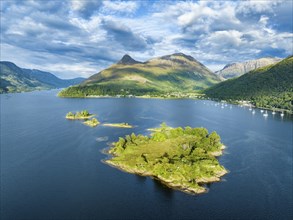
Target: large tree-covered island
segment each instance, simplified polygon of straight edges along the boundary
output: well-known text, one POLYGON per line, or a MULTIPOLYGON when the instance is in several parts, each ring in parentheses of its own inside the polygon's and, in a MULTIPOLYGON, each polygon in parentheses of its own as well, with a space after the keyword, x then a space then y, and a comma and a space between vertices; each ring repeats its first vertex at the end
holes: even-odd
POLYGON ((154 131, 150 136, 136 135, 134 134, 128 135, 124 138, 119 138, 118 142, 114 143, 109 152, 113 157, 105 161, 108 164, 130 173, 138 174, 144 176, 150 176, 159 180, 164 184, 172 188, 175 188, 185 192, 194 194, 206 192, 207 189, 202 185, 204 184, 219 181, 221 176, 225 175, 227 171, 224 167, 220 165, 216 157, 221 155, 225 146, 220 142, 220 137, 216 132, 208 133, 207 129, 203 128, 180 127, 176 128, 167 127, 164 123, 161 128, 154 131))

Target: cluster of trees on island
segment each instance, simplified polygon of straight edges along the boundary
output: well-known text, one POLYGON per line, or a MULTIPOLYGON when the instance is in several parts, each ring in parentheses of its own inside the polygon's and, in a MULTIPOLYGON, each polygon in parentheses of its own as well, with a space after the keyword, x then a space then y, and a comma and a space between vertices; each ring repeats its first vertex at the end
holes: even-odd
POLYGON ((89 126, 94 127, 95 127, 101 123, 97 120, 99 119, 93 118, 91 120, 87 120, 84 122, 83 123, 89 126))
MULTIPOLYGON (((114 156, 105 162, 120 168, 128 172, 155 177, 171 187, 177 188, 185 192, 194 193, 201 193, 207 191, 201 184, 218 181, 221 176, 227 173, 224 167, 219 164, 217 157, 222 154, 223 146, 220 137, 216 132, 208 133, 207 129, 203 128, 180 127, 176 128, 171 128, 164 123, 158 128, 147 129, 152 131, 151 136, 137 135, 133 134, 124 136, 125 138, 120 137, 108 152, 114 156)), ((74 113, 70 112, 66 114, 67 119, 81 120, 80 119, 86 120, 83 123, 89 126, 94 127, 101 123, 95 118, 90 119, 93 115, 86 110, 74 113)), ((124 128, 133 128, 127 123, 110 123, 103 125, 108 126, 124 128)))
POLYGON ((93 127, 94 127, 101 123, 97 120, 99 119, 93 118, 92 117, 95 115, 91 114, 86 110, 82 110, 82 111, 74 113, 70 112, 69 111, 66 115, 66 119, 75 120, 86 120, 83 123, 86 125, 93 127), (91 117, 92 119, 90 119, 91 117))
POLYGON ((201 184, 220 180, 218 179, 227 172, 224 167, 220 165, 216 157, 222 154, 223 146, 220 141, 220 137, 216 132, 208 133, 207 129, 203 128, 180 127, 176 128, 171 128, 162 123, 161 128, 152 133, 150 137, 148 136, 132 134, 118 140, 109 151, 113 156, 107 163, 129 172, 143 175, 152 176, 160 180, 169 186, 177 188, 187 192, 196 193, 200 193, 206 190, 201 184))
POLYGON ((93 116, 93 114, 91 114, 86 110, 82 110, 82 111, 74 113, 70 112, 67 113, 66 116, 67 119, 85 119, 89 118, 93 116))
MULTIPOLYGON (((94 114, 90 114, 87 110, 82 110, 82 111, 74 113, 70 112, 69 111, 66 115, 66 119, 73 120, 84 120, 83 124, 93 127, 95 127, 100 124, 100 123, 97 118, 93 118, 92 117, 96 116, 94 114), (92 119, 90 119, 91 117, 92 119)), ((115 127, 124 128, 132 128, 133 126, 127 123, 104 123, 103 126, 115 127)))

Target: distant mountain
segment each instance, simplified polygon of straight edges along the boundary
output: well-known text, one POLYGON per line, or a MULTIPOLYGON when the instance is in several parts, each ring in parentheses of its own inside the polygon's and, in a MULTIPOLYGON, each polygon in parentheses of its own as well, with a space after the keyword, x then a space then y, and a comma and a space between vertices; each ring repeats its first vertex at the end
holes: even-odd
POLYGON ((249 72, 237 78, 227 80, 207 89, 205 92, 206 95, 210 97, 225 100, 247 100, 253 102, 257 107, 276 108, 285 109, 292 113, 293 109, 293 56, 291 56, 275 64, 270 65, 263 67, 257 69, 249 72))
POLYGON ((1 66, 0 77, 1 80, 0 85, 0 93, 19 92, 23 92, 37 90, 49 89, 58 88, 62 88, 77 84, 83 81, 85 78, 79 78, 71 79, 67 80, 61 79, 50 73, 34 69, 23 69, 15 65, 14 63, 5 61, 0 61, 0 68, 1 66))
POLYGON ((176 53, 174 54, 151 59, 145 62, 140 62, 135 60, 128 55, 124 55, 119 62, 100 72, 90 77, 79 85, 70 87, 60 92, 59 95, 66 97, 84 97, 92 95, 125 95, 129 94, 136 95, 151 95, 172 92, 190 92, 199 91, 221 81, 220 78, 199 62, 192 57, 181 53, 176 53))
POLYGON ((272 64, 274 64, 281 61, 283 59, 278 58, 268 57, 264 58, 262 58, 254 60, 252 60, 240 63, 235 63, 227 64, 222 70, 215 72, 217 74, 224 79, 227 79, 237 77, 242 75, 248 72, 258 68, 272 64))

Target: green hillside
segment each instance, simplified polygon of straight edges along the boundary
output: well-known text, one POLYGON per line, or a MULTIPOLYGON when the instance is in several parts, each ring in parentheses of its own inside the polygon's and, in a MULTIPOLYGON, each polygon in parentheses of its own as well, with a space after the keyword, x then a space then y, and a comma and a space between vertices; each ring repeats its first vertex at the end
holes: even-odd
POLYGON ((42 90, 58 88, 62 88, 79 83, 85 79, 81 78, 71 79, 67 80, 61 79, 52 74, 51 73, 33 69, 33 70, 28 69, 24 69, 17 66, 14 63, 5 61, 0 61, 0 93, 26 92, 36 90, 42 90))
POLYGON ((233 101, 240 100, 246 100, 251 102, 258 107, 270 108, 272 109, 277 108, 284 109, 292 113, 293 87, 293 56, 291 56, 275 64, 259 68, 243 75, 237 78, 228 80, 220 83, 212 87, 205 90, 205 94, 209 97, 224 100, 229 100, 233 101))
POLYGON ((105 95, 157 95, 177 92, 184 93, 200 91, 221 81, 219 77, 213 73, 202 64, 197 61, 192 57, 181 53, 174 54, 152 59, 146 62, 139 62, 126 55, 117 63, 102 71, 92 76, 79 85, 70 87, 60 92, 58 96, 65 97, 81 97, 105 95))
POLYGON ((50 89, 50 86, 47 85, 38 81, 38 80, 33 78, 29 76, 29 74, 25 72, 20 68, 14 64, 10 62, 1 62, 0 64, 1 70, 0 74, 1 80, 0 89, 0 93, 17 92, 19 92, 46 89, 50 89))

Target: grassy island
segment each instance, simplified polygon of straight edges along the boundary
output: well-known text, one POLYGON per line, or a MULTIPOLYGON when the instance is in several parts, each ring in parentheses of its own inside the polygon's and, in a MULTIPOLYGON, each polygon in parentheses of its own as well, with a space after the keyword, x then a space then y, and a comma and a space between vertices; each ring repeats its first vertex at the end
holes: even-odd
POLYGON ((66 115, 66 119, 75 120, 79 120, 88 119, 94 116, 94 114, 90 114, 87 110, 82 110, 84 111, 76 112, 75 114, 71 112, 67 113, 66 115))
POLYGON ((133 128, 133 126, 128 124, 129 123, 104 123, 103 126, 115 127, 124 128, 133 128))
POLYGON ((105 162, 110 165, 127 172, 145 176, 150 176, 159 180, 164 184, 170 187, 192 194, 203 193, 207 190, 203 184, 219 181, 221 176, 225 175, 227 171, 224 167, 220 165, 216 157, 221 155, 224 148, 219 136, 216 132, 208 133, 207 129, 203 128, 180 127, 176 128, 167 127, 166 124, 162 124, 161 128, 151 133, 151 136, 136 135, 133 133, 125 137, 114 143, 109 152, 113 157, 105 162))
POLYGON ((88 120, 82 123, 85 123, 83 124, 93 127, 95 127, 101 123, 95 118, 90 119, 92 120, 88 120))

